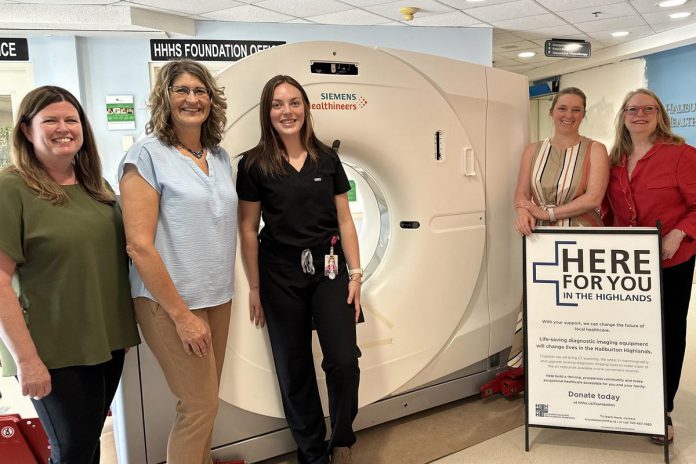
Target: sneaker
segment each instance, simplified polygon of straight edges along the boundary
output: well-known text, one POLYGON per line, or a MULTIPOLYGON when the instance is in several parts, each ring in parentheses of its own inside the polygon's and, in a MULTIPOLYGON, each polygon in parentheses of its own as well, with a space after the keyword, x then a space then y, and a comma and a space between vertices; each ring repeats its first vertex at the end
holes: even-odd
POLYGON ((331 455, 331 464, 352 464, 351 451, 350 447, 335 447, 331 455))

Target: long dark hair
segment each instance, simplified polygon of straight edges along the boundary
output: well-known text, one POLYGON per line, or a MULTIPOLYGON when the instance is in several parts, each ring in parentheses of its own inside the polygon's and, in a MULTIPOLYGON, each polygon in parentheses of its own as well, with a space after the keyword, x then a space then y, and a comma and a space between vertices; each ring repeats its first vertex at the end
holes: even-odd
POLYGON ((328 152, 332 150, 317 138, 314 132, 309 100, 306 92, 299 82, 290 76, 284 75, 277 75, 269 80, 262 90, 259 107, 259 113, 261 132, 260 140, 256 146, 244 154, 246 161, 246 168, 249 169, 256 164, 264 176, 273 177, 281 176, 287 174, 283 161, 284 144, 281 138, 272 125, 270 115, 275 89, 282 84, 289 84, 296 88, 300 91, 304 108, 305 120, 300 132, 301 142, 311 162, 317 162, 320 152, 328 152))
POLYGON ((12 155, 13 166, 7 169, 17 174, 32 192, 36 193, 39 197, 56 205, 66 204, 69 199, 63 188, 52 178, 36 155, 33 144, 27 137, 23 129, 29 130, 33 118, 42 110, 52 104, 65 101, 71 104, 77 111, 82 129, 83 143, 73 160, 76 179, 85 191, 97 201, 108 204, 115 204, 115 197, 103 178, 101 162, 92 130, 83 108, 78 101, 69 91, 57 86, 42 86, 31 91, 25 96, 19 107, 18 122, 14 127, 12 133, 13 146, 12 155))

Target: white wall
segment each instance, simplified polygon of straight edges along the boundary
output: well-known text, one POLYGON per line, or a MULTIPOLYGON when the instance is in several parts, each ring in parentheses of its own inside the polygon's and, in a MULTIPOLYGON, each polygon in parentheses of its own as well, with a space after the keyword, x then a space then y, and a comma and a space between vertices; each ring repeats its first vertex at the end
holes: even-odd
POLYGON ((614 123, 616 115, 626 94, 630 91, 640 87, 644 87, 646 82, 645 58, 639 58, 564 75, 560 78, 560 88, 573 86, 581 89, 587 96, 587 111, 586 118, 580 129, 582 134, 605 144, 609 151, 613 143, 614 133, 614 123))

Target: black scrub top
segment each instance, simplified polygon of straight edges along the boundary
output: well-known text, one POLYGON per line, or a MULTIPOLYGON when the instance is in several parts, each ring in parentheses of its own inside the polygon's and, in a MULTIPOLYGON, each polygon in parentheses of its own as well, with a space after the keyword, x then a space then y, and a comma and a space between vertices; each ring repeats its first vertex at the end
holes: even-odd
POLYGON ((332 151, 318 151, 318 161, 312 161, 309 155, 299 173, 285 160, 286 174, 274 178, 263 175, 257 164, 246 170, 246 156, 242 155, 238 168, 236 188, 240 200, 254 202, 260 201, 262 217, 265 225, 259 234, 260 240, 270 242, 275 245, 284 245, 301 248, 310 248, 330 243, 331 237, 339 233, 335 196, 350 191, 350 185, 338 155, 332 151))

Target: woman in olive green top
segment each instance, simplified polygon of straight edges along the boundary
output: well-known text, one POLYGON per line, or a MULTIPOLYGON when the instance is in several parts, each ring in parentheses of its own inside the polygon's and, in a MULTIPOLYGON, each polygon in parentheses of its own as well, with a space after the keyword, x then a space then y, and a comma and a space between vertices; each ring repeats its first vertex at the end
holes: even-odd
POLYGON ((129 291, 127 259, 121 213, 113 192, 101 175, 101 165, 92 132, 81 105, 67 90, 45 85, 30 92, 20 104, 18 121, 13 131, 13 165, 0 172, 0 339, 0 359, 4 375, 17 375, 23 395, 30 396, 49 438, 52 463, 99 464, 99 437, 122 372, 125 349, 140 343, 129 291), (16 272, 20 287, 19 297, 12 291, 11 280, 16 272))

